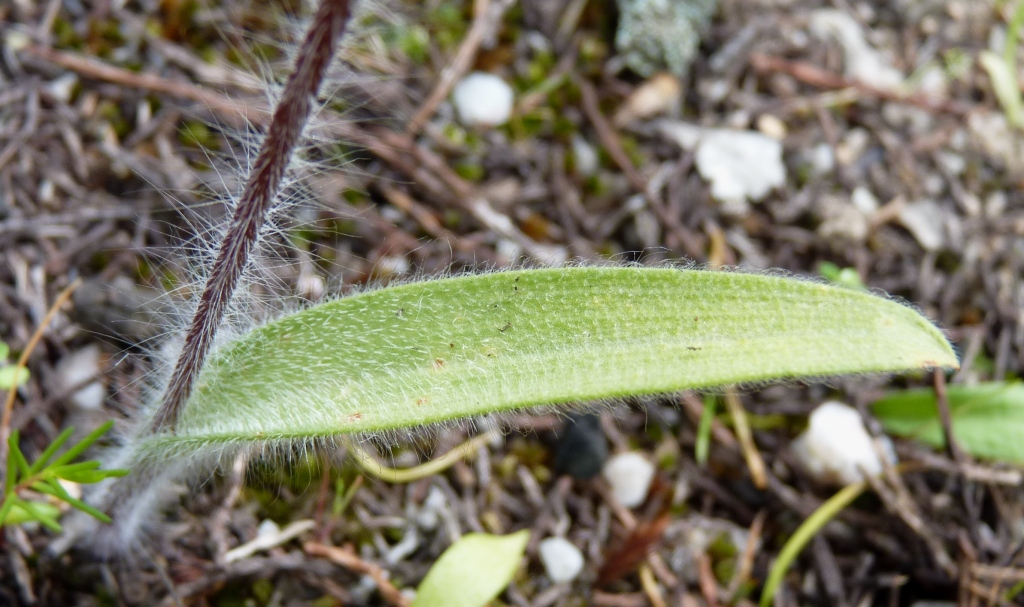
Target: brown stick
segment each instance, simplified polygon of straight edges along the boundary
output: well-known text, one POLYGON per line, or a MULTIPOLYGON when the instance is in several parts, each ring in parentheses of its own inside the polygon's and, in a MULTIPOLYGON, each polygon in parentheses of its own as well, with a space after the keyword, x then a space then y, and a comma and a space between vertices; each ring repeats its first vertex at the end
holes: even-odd
MULTIPOLYGON (((16 364, 17 371, 16 375, 20 375, 23 370, 27 370, 28 359, 41 339, 47 328, 62 305, 67 301, 82 282, 81 278, 77 278, 58 295, 30 339, 20 356, 16 364)), ((18 386, 12 385, 7 394, 4 404, 2 415, 0 419, 0 471, 7 468, 1 464, 6 463, 9 448, 8 441, 10 434, 10 421, 18 386)))
POLYGON ((935 100, 918 93, 904 94, 897 91, 876 87, 857 80, 850 79, 824 70, 810 63, 791 61, 754 52, 749 58, 751 66, 759 72, 787 74, 806 84, 825 89, 842 89, 851 88, 863 93, 880 99, 913 105, 934 113, 949 113, 959 115, 966 115, 972 112, 972 107, 955 101, 935 100))
POLYGON ((294 149, 307 121, 327 67, 333 57, 337 40, 343 31, 350 12, 348 0, 322 0, 298 55, 294 69, 286 84, 283 97, 274 112, 268 131, 209 276, 162 401, 151 426, 153 432, 174 428, 213 343, 214 337, 255 245, 259 232, 276 197, 294 149))
POLYGON ((621 140, 617 132, 600 111, 598 96, 594 86, 589 82, 581 78, 573 80, 580 89, 583 110, 592 124, 603 146, 634 189, 644 197, 652 211, 658 215, 659 219, 673 230, 688 255, 694 258, 702 257, 704 252, 694 236, 679 223, 678 219, 671 217, 662 202, 650 189, 646 181, 633 165, 621 144, 621 140))
POLYGON ((367 575, 372 578, 377 585, 382 597, 396 607, 408 607, 411 603, 389 580, 383 569, 378 565, 362 560, 350 549, 348 550, 315 542, 307 542, 303 547, 304 551, 311 556, 326 558, 339 565, 355 572, 367 575))

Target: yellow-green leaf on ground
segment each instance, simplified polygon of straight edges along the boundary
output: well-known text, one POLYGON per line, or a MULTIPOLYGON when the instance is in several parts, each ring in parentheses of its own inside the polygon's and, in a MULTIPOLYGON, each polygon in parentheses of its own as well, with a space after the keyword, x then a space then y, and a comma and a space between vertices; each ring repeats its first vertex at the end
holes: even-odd
POLYGON ((503 536, 475 533, 465 535, 446 550, 428 572, 418 589, 411 607, 481 607, 495 598, 510 583, 522 559, 530 535, 527 529, 512 534, 503 536))

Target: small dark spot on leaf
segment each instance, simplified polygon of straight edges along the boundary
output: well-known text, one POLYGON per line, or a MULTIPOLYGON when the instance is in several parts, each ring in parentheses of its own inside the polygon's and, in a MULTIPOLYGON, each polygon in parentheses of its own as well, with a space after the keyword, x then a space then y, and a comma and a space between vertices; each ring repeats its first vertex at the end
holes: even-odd
POLYGON ((701 348, 697 347, 687 346, 687 349, 693 351, 701 350, 701 348))
POLYGON ((362 416, 362 412, 355 412, 347 415, 347 420, 350 424, 361 420, 362 416))
POLYGON ((400 318, 404 316, 404 307, 400 307, 395 312, 396 317, 400 318))
POLYGON ((422 406, 429 403, 429 398, 425 397, 421 397, 423 398, 417 398, 415 402, 416 406, 422 406))
POLYGON ((446 361, 443 359, 439 358, 435 358, 433 361, 433 366, 435 371, 437 371, 441 370, 444 366, 446 361))
POLYGON ((503 327, 499 329, 499 332, 503 333, 505 332, 512 327, 512 323, 511 322, 507 322, 503 327))

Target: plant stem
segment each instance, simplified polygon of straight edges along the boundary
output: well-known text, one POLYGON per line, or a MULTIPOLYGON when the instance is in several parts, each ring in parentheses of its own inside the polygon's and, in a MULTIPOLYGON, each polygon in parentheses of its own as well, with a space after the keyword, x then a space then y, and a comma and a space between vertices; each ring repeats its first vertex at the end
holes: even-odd
POLYGON ((213 344, 215 336, 277 194, 295 147, 311 112, 314 100, 350 13, 348 0, 322 0, 297 57, 295 67, 285 86, 282 98, 274 112, 267 134, 219 250, 162 400, 150 429, 155 433, 166 429, 173 430, 181 411, 190 396, 197 377, 213 344))
POLYGON ((858 497, 869 486, 865 480, 847 486, 838 492, 820 506, 794 533, 783 547, 772 566, 762 591, 759 607, 769 607, 772 603, 775 594, 781 584, 783 578, 795 559, 816 533, 858 497))
MULTIPOLYGON (((71 282, 56 298, 22 352, 16 364, 20 374, 27 366, 28 359, 41 339, 45 331, 62 305, 67 301, 82 282, 80 278, 71 282)), ((11 416, 18 387, 12 384, 7 394, 0 419, 0 470, 3 470, 8 456, 8 439, 10 435, 10 428, 11 416)))

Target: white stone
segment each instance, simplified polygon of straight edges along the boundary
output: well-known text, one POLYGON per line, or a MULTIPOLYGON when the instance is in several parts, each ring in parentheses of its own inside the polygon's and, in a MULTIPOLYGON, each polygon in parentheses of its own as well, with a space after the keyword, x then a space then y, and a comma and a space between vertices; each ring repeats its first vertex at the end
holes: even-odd
POLYGON ((600 166, 600 161, 598 153, 594 147, 585 139, 577 134, 573 136, 572 143, 572 149, 575 169, 578 174, 585 177, 589 177, 597 173, 600 166))
POLYGON ((78 76, 74 73, 69 72, 58 77, 46 84, 46 90, 56 99, 64 103, 68 103, 71 99, 74 88, 78 83, 78 76))
POLYGON ((514 97, 512 88, 500 77, 484 72, 473 72, 467 76, 454 87, 452 99, 460 120, 464 125, 472 127, 491 127, 503 124, 509 119, 513 108, 514 97))
MULTIPOLYGON (((871 437, 868 433, 858 412, 847 405, 833 400, 822 404, 811 414, 808 429, 792 443, 791 448, 796 460, 815 481, 826 484, 847 485, 864 480, 864 473, 874 476, 882 473, 883 467, 871 437)), ((890 445, 888 457, 891 461, 896 460, 890 445)))
POLYGON ((58 366, 57 375, 59 386, 62 390, 67 390, 91 378, 97 379, 73 393, 70 397, 71 402, 78 408, 89 410, 95 410, 101 408, 106 397, 106 388, 102 380, 102 354, 98 346, 91 345, 70 353, 61 360, 58 366))
POLYGON ((845 62, 845 76, 876 87, 890 89, 897 87, 903 82, 903 74, 895 68, 876 50, 869 45, 859 23, 851 17, 837 10, 831 9, 820 9, 812 12, 810 18, 810 32, 819 38, 836 40, 843 49, 845 62))
POLYGON ((834 169, 836 160, 832 147, 826 143, 821 143, 810 150, 809 157, 811 167, 815 174, 819 176, 824 175, 830 172, 834 169))
POLYGON ((942 248, 946 241, 944 231, 944 213, 939 204, 932 200, 925 199, 905 205, 901 210, 899 216, 899 221, 915 238, 926 251, 936 251, 942 248))
POLYGON ((858 210, 866 216, 874 214, 879 208, 879 202, 876 196, 867 188, 863 186, 858 186, 853 191, 851 195, 851 202, 858 210))
POLYGON ((784 184, 786 173, 782 158, 782 146, 780 142, 759 132, 723 130, 712 130, 702 137, 695 157, 696 166, 701 175, 711 183, 711 194, 717 200, 723 202, 733 202, 746 200, 761 201, 771 190, 784 184))
POLYGON ((646 497, 655 472, 655 467, 648 459, 638 452, 628 452, 612 456, 605 464, 602 473, 609 484, 614 496, 624 507, 631 508, 642 504, 646 497))
POLYGON ((584 556, 576 546, 564 538, 558 537, 550 537, 540 542, 538 549, 540 559, 549 578, 553 583, 563 583, 570 582, 578 576, 584 565, 584 556))

